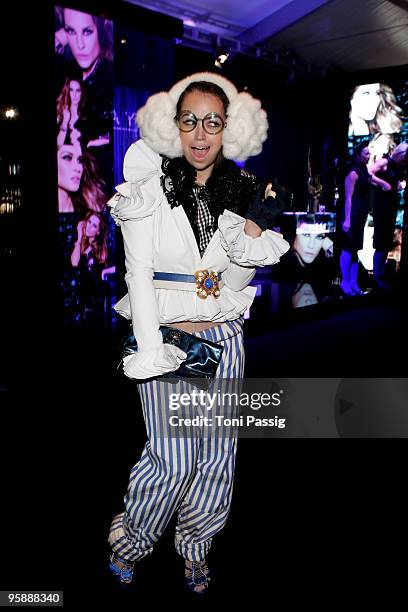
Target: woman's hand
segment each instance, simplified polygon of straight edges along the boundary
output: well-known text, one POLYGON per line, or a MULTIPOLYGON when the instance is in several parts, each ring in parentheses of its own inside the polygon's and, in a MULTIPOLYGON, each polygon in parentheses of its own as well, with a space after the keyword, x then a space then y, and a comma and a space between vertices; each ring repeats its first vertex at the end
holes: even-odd
POLYGON ((270 196, 274 198, 276 198, 276 193, 273 189, 272 183, 271 182, 267 184, 264 197, 265 199, 270 196))
POLYGON ((81 242, 82 236, 84 232, 85 221, 83 220, 78 223, 77 228, 77 239, 74 245, 73 250, 71 254, 71 265, 76 268, 79 264, 81 255, 81 242))
POLYGON ((343 230, 346 234, 349 231, 350 227, 350 219, 347 219, 343 222, 342 227, 343 230))
POLYGON ((59 30, 55 32, 55 50, 58 54, 62 54, 67 43, 67 36, 64 28, 60 28, 59 30))
POLYGON ((98 139, 90 140, 87 145, 87 148, 107 145, 110 143, 110 139, 109 134, 105 135, 102 135, 97 138, 98 139))
POLYGON ((253 223, 247 223, 244 229, 244 233, 254 238, 259 237, 263 231, 270 229, 274 229, 277 224, 277 220, 279 216, 285 208, 285 192, 283 188, 279 186, 278 182, 274 180, 274 183, 270 182, 265 185, 265 183, 260 183, 254 198, 251 202, 246 213, 246 218, 253 223))
POLYGON ((84 220, 80 220, 77 226, 77 242, 80 242, 82 238, 84 231, 85 222, 84 220))
POLYGON ((115 266, 109 266, 111 267, 104 268, 101 273, 101 277, 102 281, 106 281, 108 275, 111 274, 115 273, 116 269, 115 266))
POLYGON ((123 357, 123 372, 128 378, 139 379, 145 379, 175 371, 180 367, 181 363, 187 359, 187 354, 179 348, 173 345, 167 344, 161 344, 158 348, 149 350, 144 352, 139 352, 123 357))
POLYGON ((324 251, 325 256, 329 258, 333 257, 333 249, 334 245, 332 240, 328 237, 325 237, 323 241, 322 242, 322 248, 324 251))

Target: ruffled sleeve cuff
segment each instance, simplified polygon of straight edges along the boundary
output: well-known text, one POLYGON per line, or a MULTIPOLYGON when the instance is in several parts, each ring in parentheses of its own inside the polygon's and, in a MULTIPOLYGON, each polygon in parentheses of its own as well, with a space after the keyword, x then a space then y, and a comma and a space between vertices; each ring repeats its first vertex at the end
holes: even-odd
POLYGON ((222 246, 229 256, 231 261, 241 266, 256 267, 262 267, 275 264, 279 261, 283 254, 289 250, 290 246, 288 242, 284 240, 282 235, 276 232, 269 230, 264 231, 259 238, 253 238, 244 233, 244 228, 246 219, 226 209, 223 214, 219 217, 218 224, 222 246))
POLYGON ((134 354, 128 355, 123 359, 123 369, 124 373, 127 377, 132 379, 143 380, 159 376, 171 372, 176 371, 187 356, 181 349, 173 345, 167 344, 162 344, 157 348, 144 351, 138 351, 134 354))

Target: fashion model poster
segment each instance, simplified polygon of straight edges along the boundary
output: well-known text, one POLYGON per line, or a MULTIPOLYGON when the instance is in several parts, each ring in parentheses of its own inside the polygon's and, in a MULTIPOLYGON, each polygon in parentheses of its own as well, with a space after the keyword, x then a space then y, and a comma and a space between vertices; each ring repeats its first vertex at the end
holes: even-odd
POLYGON ((115 280, 114 243, 114 226, 107 209, 107 202, 113 190, 113 22, 107 19, 59 5, 55 9, 55 31, 56 89, 55 93, 56 125, 56 150, 58 174, 58 198, 57 202, 60 264, 60 286, 63 297, 65 323, 98 328, 111 325, 112 311, 111 306, 115 280))
POLYGON ((290 244, 290 248, 281 258, 279 263, 271 269, 275 299, 272 308, 273 312, 283 311, 308 306, 335 299, 334 280, 336 276, 336 263, 333 257, 336 227, 336 212, 287 212, 282 214, 280 229, 285 239, 290 244))
MULTIPOLYGON (((367 142, 370 154, 368 169, 375 169, 382 159, 392 157, 393 153, 400 144, 408 141, 408 80, 394 79, 391 74, 386 80, 364 83, 356 85, 351 92, 350 103, 348 137, 348 151, 351 156, 356 146, 363 142, 367 142)), ((389 279, 398 274, 400 265, 403 230, 404 203, 406 184, 406 176, 402 170, 395 188, 395 203, 392 222, 390 230, 391 236, 387 243, 387 254, 386 269, 389 279)), ((386 218, 381 229, 383 215, 375 215, 376 203, 382 196, 378 187, 372 193, 370 209, 364 229, 364 244, 358 255, 361 263, 367 271, 371 272, 373 268, 373 261, 375 250, 375 233, 382 236, 385 230, 386 218)))

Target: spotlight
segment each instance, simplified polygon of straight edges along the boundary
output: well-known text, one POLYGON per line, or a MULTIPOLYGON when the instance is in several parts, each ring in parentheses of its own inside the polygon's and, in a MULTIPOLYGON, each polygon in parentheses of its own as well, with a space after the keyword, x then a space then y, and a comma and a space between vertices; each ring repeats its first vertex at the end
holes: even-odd
POLYGON ((9 108, 4 111, 4 115, 6 119, 16 119, 18 114, 16 109, 13 108, 9 108))
POLYGON ((221 69, 223 64, 228 60, 230 53, 229 55, 229 50, 225 48, 218 48, 216 54, 216 58, 214 63, 216 67, 221 69))
POLYGON ((120 42, 122 45, 126 44, 127 42, 126 38, 122 38, 120 42))

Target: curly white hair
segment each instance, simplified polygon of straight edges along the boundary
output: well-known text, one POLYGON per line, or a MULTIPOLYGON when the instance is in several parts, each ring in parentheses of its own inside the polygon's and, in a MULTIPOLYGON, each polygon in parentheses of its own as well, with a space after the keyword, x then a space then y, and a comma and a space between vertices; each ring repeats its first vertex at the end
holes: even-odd
POLYGON ((249 157, 260 153, 262 149, 262 143, 266 140, 268 127, 267 114, 261 107, 261 102, 246 92, 239 93, 234 84, 223 76, 208 72, 199 72, 191 75, 179 81, 167 92, 160 92, 149 97, 146 103, 137 113, 136 119, 142 137, 151 148, 158 153, 173 158, 183 155, 182 147, 178 129, 174 120, 177 103, 181 95, 192 82, 206 81, 218 85, 224 92, 229 100, 227 124, 223 132, 223 155, 229 159, 244 161, 249 157))

